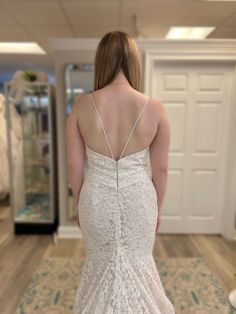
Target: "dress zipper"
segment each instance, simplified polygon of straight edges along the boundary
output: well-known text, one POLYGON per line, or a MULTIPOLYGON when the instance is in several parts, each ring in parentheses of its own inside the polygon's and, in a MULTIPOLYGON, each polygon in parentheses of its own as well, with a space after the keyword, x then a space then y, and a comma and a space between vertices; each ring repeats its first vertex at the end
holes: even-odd
POLYGON ((116 176, 117 188, 117 192, 118 190, 118 159, 116 162, 116 176))

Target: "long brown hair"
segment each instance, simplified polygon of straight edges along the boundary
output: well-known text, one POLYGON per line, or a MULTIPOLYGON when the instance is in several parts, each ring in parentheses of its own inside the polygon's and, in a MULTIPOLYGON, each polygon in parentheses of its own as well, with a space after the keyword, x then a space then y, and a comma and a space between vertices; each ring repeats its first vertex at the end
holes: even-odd
POLYGON ((130 84, 135 90, 141 91, 141 69, 140 56, 139 51, 134 39, 126 33, 121 31, 113 31, 105 34, 102 38, 97 48, 95 59, 95 72, 94 87, 94 91, 102 88, 112 82, 120 70, 123 70, 123 72, 130 84))

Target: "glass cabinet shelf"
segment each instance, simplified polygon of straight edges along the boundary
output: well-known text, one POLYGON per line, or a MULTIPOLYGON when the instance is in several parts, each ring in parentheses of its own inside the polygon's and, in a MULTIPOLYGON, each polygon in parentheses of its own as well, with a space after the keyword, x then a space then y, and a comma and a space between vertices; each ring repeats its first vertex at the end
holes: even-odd
POLYGON ((52 95, 52 86, 48 83, 28 83, 24 91, 21 101, 16 104, 11 100, 11 82, 6 82, 5 87, 7 128, 8 142, 9 164, 11 193, 10 197, 14 223, 15 227, 15 233, 49 233, 53 231, 58 223, 57 193, 56 140, 55 115, 55 104, 52 95))

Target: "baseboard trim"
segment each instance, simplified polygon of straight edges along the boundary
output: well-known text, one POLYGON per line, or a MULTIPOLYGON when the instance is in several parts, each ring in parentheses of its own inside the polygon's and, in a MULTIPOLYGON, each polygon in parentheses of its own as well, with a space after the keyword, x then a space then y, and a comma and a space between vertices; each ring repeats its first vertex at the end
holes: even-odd
POLYGON ((59 226, 57 230, 57 238, 60 239, 82 239, 83 237, 81 231, 78 227, 70 226, 59 226))

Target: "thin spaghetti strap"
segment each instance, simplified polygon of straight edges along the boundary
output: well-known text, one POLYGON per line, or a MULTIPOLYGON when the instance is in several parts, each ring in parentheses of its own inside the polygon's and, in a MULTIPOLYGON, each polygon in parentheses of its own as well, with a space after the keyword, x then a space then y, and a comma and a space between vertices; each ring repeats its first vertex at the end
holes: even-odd
POLYGON ((132 128, 128 137, 125 145, 120 155, 119 159, 121 158, 129 142, 129 140, 135 128, 135 125, 136 127, 138 121, 141 116, 141 115, 146 107, 150 98, 150 96, 149 96, 146 101, 136 120, 134 123, 132 128))
POLYGON ((106 134, 105 129, 103 125, 103 123, 99 113, 96 107, 92 93, 91 91, 90 95, 91 95, 93 105, 96 112, 98 116, 103 132, 108 146, 111 154, 112 158, 115 159, 113 153, 109 142, 106 134))

